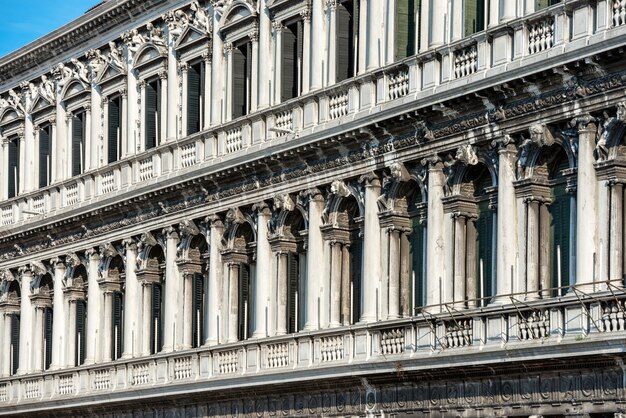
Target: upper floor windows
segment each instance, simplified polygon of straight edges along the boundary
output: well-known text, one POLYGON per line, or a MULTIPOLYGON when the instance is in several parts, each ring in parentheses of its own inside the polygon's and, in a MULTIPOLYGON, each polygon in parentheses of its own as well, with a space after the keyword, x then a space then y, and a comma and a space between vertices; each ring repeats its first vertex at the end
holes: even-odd
POLYGON ((122 132, 122 120, 123 116, 122 101, 120 96, 116 96, 108 101, 107 107, 108 105, 107 125, 107 160, 108 164, 118 161, 120 157, 122 132))
POLYGON ((281 45, 281 100, 284 101, 299 96, 302 90, 303 41, 303 35, 304 27, 302 19, 286 25, 282 32, 281 45))
POLYGON ((196 133, 200 131, 204 123, 203 119, 204 117, 205 78, 206 67, 204 61, 201 61, 194 64, 190 65, 187 71, 187 133, 188 135, 196 133))
POLYGON ((485 0, 464 0, 464 33, 466 37, 474 33, 479 32, 485 29, 486 13, 487 13, 485 0))
POLYGON ((7 197, 10 198, 16 197, 19 191, 20 169, 20 140, 18 135, 14 135, 8 138, 7 146, 8 150, 8 180, 7 197))
POLYGON ((145 140, 144 145, 146 150, 156 147, 160 143, 161 137, 160 137, 161 111, 161 79, 157 78, 153 80, 145 83, 144 108, 144 130, 145 140))
POLYGON ((395 56, 396 60, 408 57, 414 55, 419 48, 419 45, 416 45, 417 41, 416 31, 417 27, 417 16, 419 16, 421 4, 421 0, 396 0, 395 7, 395 56))
POLYGON ((336 14, 336 55, 335 59, 336 71, 336 83, 355 76, 357 67, 358 57, 357 39, 359 38, 358 3, 353 0, 344 1, 337 5, 336 14))
POLYGON ((46 187, 51 183, 52 165, 51 166, 52 147, 52 124, 47 124, 40 128, 38 138, 39 142, 38 146, 39 154, 38 158, 39 162, 38 168, 39 172, 38 180, 40 189, 46 187))
POLYGON ((76 176, 82 174, 85 168, 86 124, 86 111, 81 111, 73 115, 70 120, 71 154, 71 175, 76 176))
POLYGON ((558 4, 561 0, 535 0, 535 10, 539 10, 550 6, 558 4))
POLYGON ((248 114, 250 110, 252 85, 251 86, 252 70, 252 43, 248 40, 233 47, 231 51, 232 57, 232 82, 231 86, 232 118, 234 119, 248 114))

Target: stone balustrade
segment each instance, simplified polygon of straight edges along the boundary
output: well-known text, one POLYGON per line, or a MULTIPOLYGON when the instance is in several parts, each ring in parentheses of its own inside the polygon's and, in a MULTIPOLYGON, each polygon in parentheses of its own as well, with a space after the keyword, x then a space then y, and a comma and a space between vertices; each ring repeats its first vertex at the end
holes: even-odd
POLYGON ((573 296, 565 297, 546 308, 538 308, 541 301, 534 301, 529 304, 500 306, 464 312, 462 316, 457 312, 449 313, 437 306, 428 311, 440 310, 445 312, 424 314, 408 319, 386 321, 373 324, 306 332, 285 336, 250 340, 152 356, 149 360, 139 358, 30 375, 0 379, 0 406, 32 402, 75 395, 80 402, 80 397, 103 393, 134 391, 157 386, 170 387, 180 382, 198 382, 276 372, 280 373, 287 367, 296 371, 328 367, 357 367, 374 362, 396 361, 411 358, 417 365, 421 361, 428 362, 432 355, 447 356, 466 355, 479 357, 484 349, 498 349, 504 344, 508 355, 514 355, 518 349, 521 354, 532 347, 537 356, 541 356, 541 349, 546 347, 545 358, 553 358, 555 345, 564 351, 576 349, 576 345, 593 341, 604 344, 625 338, 623 309, 626 295, 620 293, 615 295, 606 294, 580 301, 573 296), (540 339, 549 337, 554 338, 553 344, 545 347, 540 339))

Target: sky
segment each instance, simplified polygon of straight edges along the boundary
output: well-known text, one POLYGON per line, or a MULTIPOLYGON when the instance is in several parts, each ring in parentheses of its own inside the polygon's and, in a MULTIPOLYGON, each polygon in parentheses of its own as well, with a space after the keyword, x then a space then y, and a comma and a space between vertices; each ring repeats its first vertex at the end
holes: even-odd
POLYGON ((0 14, 3 18, 0 27, 0 57, 4 56, 35 40, 81 16, 93 6, 101 2, 101 0, 0 0, 0 14))

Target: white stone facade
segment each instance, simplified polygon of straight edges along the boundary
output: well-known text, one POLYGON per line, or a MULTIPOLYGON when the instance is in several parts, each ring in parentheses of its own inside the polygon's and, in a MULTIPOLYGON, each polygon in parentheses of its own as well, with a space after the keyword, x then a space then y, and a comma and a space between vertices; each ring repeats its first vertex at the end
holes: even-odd
POLYGON ((623 0, 501 1, 321 0, 227 0, 223 1, 123 0, 102 3, 79 19, 0 60, 0 275, 0 416, 425 416, 541 416, 620 417, 626 411, 624 239, 626 164, 626 68, 621 57, 626 40, 626 4, 623 0))

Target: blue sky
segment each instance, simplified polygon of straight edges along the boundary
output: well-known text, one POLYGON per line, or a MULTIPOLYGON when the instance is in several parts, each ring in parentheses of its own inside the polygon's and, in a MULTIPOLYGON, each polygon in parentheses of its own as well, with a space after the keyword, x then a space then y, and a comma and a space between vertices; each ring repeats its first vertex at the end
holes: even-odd
POLYGON ((102 0, 0 0, 0 14, 3 18, 0 27, 0 57, 5 55, 17 49, 79 17, 102 0))

